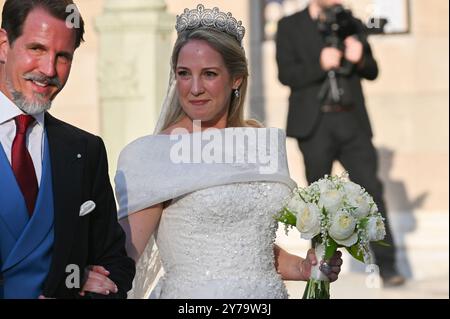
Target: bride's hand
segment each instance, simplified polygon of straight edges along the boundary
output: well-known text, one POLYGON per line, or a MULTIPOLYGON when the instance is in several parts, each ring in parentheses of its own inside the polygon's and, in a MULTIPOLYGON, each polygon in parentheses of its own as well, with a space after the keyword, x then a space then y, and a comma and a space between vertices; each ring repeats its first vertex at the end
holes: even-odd
MULTIPOLYGON (((341 259, 342 254, 340 251, 336 251, 330 259, 328 263, 320 262, 320 270, 329 278, 330 282, 336 281, 341 270, 341 266, 343 262, 342 257, 341 259)), ((312 248, 308 250, 307 256, 302 262, 300 266, 301 272, 306 281, 308 280, 311 274, 311 268, 317 264, 317 258, 315 254, 315 250, 312 248)))
POLYGON ((118 288, 114 282, 107 277, 110 273, 104 267, 100 266, 89 266, 87 272, 87 279, 82 288, 79 294, 84 297, 86 292, 92 292, 104 295, 108 295, 112 292, 113 293, 118 293, 118 288))

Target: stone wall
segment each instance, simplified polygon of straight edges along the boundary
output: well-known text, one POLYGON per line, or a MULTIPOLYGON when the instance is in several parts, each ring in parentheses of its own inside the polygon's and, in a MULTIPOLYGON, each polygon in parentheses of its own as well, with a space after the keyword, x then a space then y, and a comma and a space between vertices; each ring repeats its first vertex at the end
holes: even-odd
MULTIPOLYGON (((449 158, 448 153, 449 134, 448 67, 448 0, 411 0, 411 29, 409 34, 374 36, 370 40, 381 71, 379 78, 373 82, 364 82, 367 104, 374 131, 374 142, 380 151, 380 175, 385 182, 388 205, 395 211, 421 210, 434 211, 448 211, 449 158)), ((86 21, 86 42, 77 50, 70 78, 64 90, 56 99, 52 110, 53 114, 88 131, 102 135, 98 82, 98 35, 95 29, 95 19, 102 13, 104 0, 78 0, 77 3, 86 21)), ((264 91, 268 126, 285 127, 288 94, 289 90, 278 82, 274 42, 268 41, 262 44, 264 67, 264 86, 271 89, 264 91)), ((206 7, 217 6, 224 10, 233 12, 248 27, 252 1, 217 1, 205 0, 206 7)), ((301 185, 305 184, 302 160, 295 141, 289 139, 288 146, 290 167, 294 179, 301 185)), ((175 16, 186 7, 194 7, 198 2, 189 0, 166 0, 167 10, 175 16)), ((347 1, 357 13, 363 11, 371 0, 347 1)), ((169 57, 165 54, 158 58, 160 63, 168 65, 169 57)), ((244 43, 248 54, 249 35, 247 34, 244 43)), ((342 170, 337 164, 336 171, 342 170)), ((1 7, 4 1, 0 0, 1 7)))

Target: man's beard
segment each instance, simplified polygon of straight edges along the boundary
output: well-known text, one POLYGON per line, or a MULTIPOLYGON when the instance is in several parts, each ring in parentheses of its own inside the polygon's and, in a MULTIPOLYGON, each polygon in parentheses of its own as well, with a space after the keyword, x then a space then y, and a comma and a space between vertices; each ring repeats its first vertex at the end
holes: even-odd
POLYGON ((15 105, 25 113, 29 115, 36 115, 44 112, 50 109, 51 107, 52 102, 50 100, 46 102, 41 102, 35 101, 31 102, 27 101, 26 97, 20 92, 14 91, 15 90, 11 91, 11 92, 15 105))
MULTIPOLYGON (((12 97, 13 103, 20 109, 25 113, 29 115, 36 115, 48 111, 51 107, 53 101, 50 100, 39 102, 38 99, 40 97, 44 98, 44 96, 38 93, 34 93, 37 100, 33 101, 28 101, 24 94, 14 89, 10 81, 7 78, 6 85, 12 97)), ((51 79, 52 83, 58 86, 60 85, 59 80, 55 79, 51 79)), ((36 79, 31 75, 27 75, 24 78, 36 79)))

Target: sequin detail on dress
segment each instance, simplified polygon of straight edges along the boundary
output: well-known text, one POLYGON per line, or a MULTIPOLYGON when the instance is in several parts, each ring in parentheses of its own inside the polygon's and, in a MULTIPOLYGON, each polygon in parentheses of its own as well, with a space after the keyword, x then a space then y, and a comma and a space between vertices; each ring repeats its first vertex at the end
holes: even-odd
POLYGON ((249 182, 217 186, 193 192, 176 200, 163 212, 157 235, 157 242, 161 255, 165 274, 159 284, 157 298, 288 298, 287 292, 281 277, 275 270, 273 248, 278 224, 274 219, 274 214, 280 210, 283 205, 283 201, 290 193, 289 187, 282 183, 270 182, 249 182))

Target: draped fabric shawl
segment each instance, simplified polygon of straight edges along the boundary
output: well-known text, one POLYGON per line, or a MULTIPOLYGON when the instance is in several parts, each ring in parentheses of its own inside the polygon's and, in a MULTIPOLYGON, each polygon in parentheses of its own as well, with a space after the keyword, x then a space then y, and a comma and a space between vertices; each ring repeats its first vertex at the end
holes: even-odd
MULTIPOLYGON (((210 129, 200 132, 166 135, 151 135, 140 138, 126 146, 120 155, 115 179, 116 195, 119 204, 118 217, 121 219, 150 206, 183 196, 195 191, 215 186, 243 182, 263 181, 284 183, 293 189, 296 185, 289 175, 286 154, 286 137, 284 131, 274 128, 227 128, 225 129, 210 129)), ((158 251, 152 236, 136 266, 136 275, 128 298, 148 298, 158 279, 162 275, 161 264, 158 251)))
POLYGON ((198 190, 214 186, 240 182, 263 181, 284 183, 294 189, 295 183, 289 176, 286 154, 284 131, 276 128, 228 128, 224 129, 209 129, 205 131, 188 134, 158 135, 151 135, 140 138, 126 146, 120 155, 115 179, 117 200, 119 204, 119 220, 133 213, 159 203, 179 197, 198 190))

